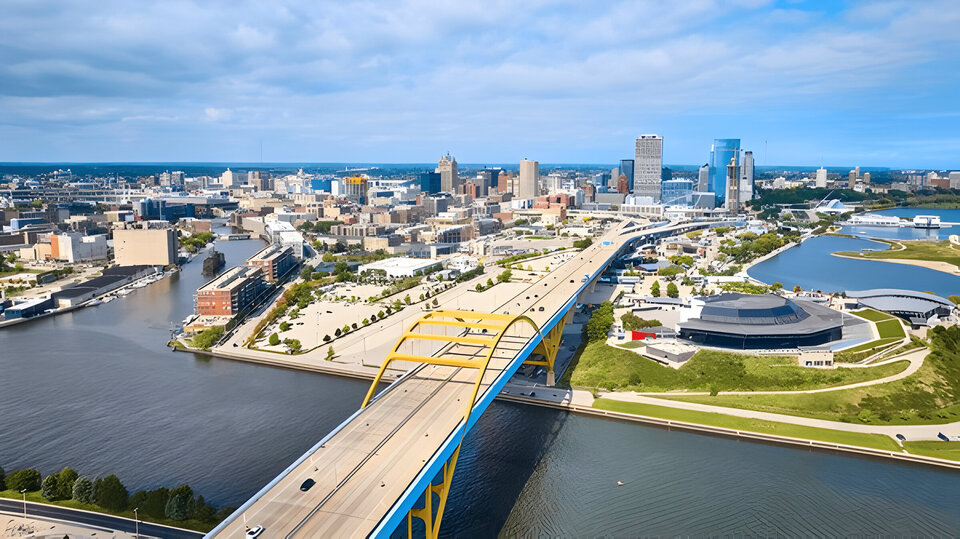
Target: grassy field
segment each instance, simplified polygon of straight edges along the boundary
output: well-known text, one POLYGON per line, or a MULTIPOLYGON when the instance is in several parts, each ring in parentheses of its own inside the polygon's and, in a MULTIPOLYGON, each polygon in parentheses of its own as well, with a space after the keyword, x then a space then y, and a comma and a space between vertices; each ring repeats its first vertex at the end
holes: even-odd
POLYGON ((600 398, 594 402, 594 407, 599 409, 693 423, 759 433, 791 437, 893 451, 899 451, 899 447, 891 438, 881 435, 847 432, 843 431, 802 426, 783 423, 736 417, 727 415, 679 409, 639 403, 633 403, 600 398))
POLYGON ((894 318, 893 315, 871 309, 863 309, 858 311, 852 311, 852 313, 860 317, 874 322, 878 322, 886 320, 891 320, 894 318))
POLYGON ((910 453, 932 457, 953 460, 960 460, 960 442, 928 441, 908 441, 903 443, 904 448, 910 453))
POLYGON ((587 345, 571 365, 565 378, 571 386, 656 392, 674 391, 789 390, 810 389, 843 385, 890 376, 905 369, 908 362, 898 362, 873 368, 824 370, 799 367, 793 357, 763 357, 705 350, 699 352, 679 369, 664 366, 642 357, 634 352, 607 345, 598 341, 587 345))
MULTIPOLYGON (((96 505, 83 503, 73 500, 63 500, 49 501, 42 497, 39 491, 25 493, 27 501, 78 509, 119 516, 134 519, 135 515, 132 509, 120 512, 108 510, 96 505)), ((141 510, 139 517, 141 521, 152 522, 160 524, 199 531, 208 533, 215 525, 194 520, 176 521, 165 519, 156 519, 144 514, 141 510)), ((22 496, 18 491, 12 490, 0 491, 0 497, 18 500, 23 500, 22 496)))
POLYGON ((870 350, 886 345, 892 344, 900 341, 903 338, 887 338, 868 342, 846 350, 844 350, 844 353, 852 353, 870 350))
POLYGON ((846 256, 877 259, 904 259, 945 262, 960 268, 960 250, 951 245, 949 241, 903 241, 875 240, 891 245, 888 250, 859 252, 853 251, 842 251, 835 254, 846 256))
POLYGON ((770 395, 669 396, 664 398, 829 420, 886 425, 917 424, 941 424, 960 420, 960 327, 942 328, 931 329, 932 350, 919 370, 913 375, 902 380, 867 387, 814 394, 770 395))
POLYGON ((621 344, 617 344, 618 347, 628 349, 635 349, 640 348, 645 346, 645 343, 641 341, 630 341, 621 344))
POLYGON ((876 326, 881 339, 894 338, 903 339, 905 335, 903 328, 899 320, 887 320, 885 321, 876 322, 876 326))

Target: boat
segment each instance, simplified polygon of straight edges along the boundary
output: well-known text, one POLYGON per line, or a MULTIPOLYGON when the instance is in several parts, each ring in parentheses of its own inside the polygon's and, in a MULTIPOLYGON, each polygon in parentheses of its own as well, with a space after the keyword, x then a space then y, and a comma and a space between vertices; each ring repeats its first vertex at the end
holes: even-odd
POLYGON ((225 264, 225 257, 223 253, 218 251, 215 249, 211 249, 203 262, 203 267, 202 271, 204 275, 215 275, 221 267, 222 268, 225 264))
POLYGON ((99 305, 103 303, 104 302, 99 299, 94 299, 89 301, 86 305, 89 306, 95 306, 99 305))
POLYGON ((847 221, 840 224, 851 226, 900 226, 901 224, 900 218, 895 216, 875 215, 868 214, 866 215, 854 215, 847 221))
POLYGON ((117 294, 121 296, 125 296, 128 295, 134 291, 129 289, 128 289, 124 289, 117 292, 117 294))
POLYGON ((107 296, 103 298, 102 303, 106 304, 116 299, 116 297, 111 295, 112 296, 107 296))
POLYGON ((931 215, 916 215, 913 220, 913 225, 915 228, 928 229, 939 229, 941 226, 941 221, 939 216, 931 215))

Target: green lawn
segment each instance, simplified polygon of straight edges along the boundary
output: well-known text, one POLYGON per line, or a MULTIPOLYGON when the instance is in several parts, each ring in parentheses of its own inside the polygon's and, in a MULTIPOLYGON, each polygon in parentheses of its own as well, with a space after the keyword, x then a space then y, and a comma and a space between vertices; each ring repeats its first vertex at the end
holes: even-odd
POLYGON ((883 312, 870 309, 864 309, 857 311, 852 311, 852 313, 860 317, 871 321, 876 322, 893 319, 893 316, 883 312))
MULTIPOLYGON (((26 492, 27 501, 78 509, 119 516, 134 519, 135 515, 132 509, 120 512, 107 510, 97 505, 83 503, 73 500, 63 500, 49 501, 42 497, 40 491, 26 492)), ((169 526, 207 532, 213 528, 215 524, 206 523, 194 520, 178 521, 163 519, 155 519, 140 511, 139 516, 141 521, 152 522, 169 526)), ((4 490, 0 492, 0 497, 18 500, 23 500, 22 495, 16 490, 4 490)))
POLYGON ((631 349, 635 349, 640 348, 645 346, 645 342, 637 340, 639 341, 631 341, 616 345, 621 348, 631 349))
POLYGON ((656 392, 676 391, 787 390, 810 389, 843 385, 890 376, 907 368, 907 362, 898 362, 887 365, 862 369, 810 369, 798 366, 794 357, 762 357, 707 350, 702 350, 678 369, 667 367, 629 351, 600 342, 588 344, 574 360, 565 377, 570 385, 590 388, 623 389, 656 392))
POLYGON ((902 337, 900 338, 886 338, 868 342, 843 351, 845 353, 852 353, 875 349, 882 346, 892 344, 901 341, 902 337))
POLYGON ((893 451, 899 451, 899 447, 891 438, 882 435, 847 432, 843 431, 802 426, 785 423, 759 420, 712 413, 678 409, 640 403, 633 403, 601 398, 594 401, 594 407, 599 409, 646 416, 759 433, 776 435, 893 451))
POLYGON ((938 458, 954 460, 960 460, 960 442, 928 441, 907 441, 902 444, 907 451, 914 454, 938 458))
POLYGON ((932 350, 916 373, 902 380, 860 388, 812 394, 770 395, 669 396, 663 398, 830 420, 885 425, 920 424, 941 424, 960 420, 960 327, 942 328, 931 329, 932 350))
POLYGON ((895 242, 887 240, 873 239, 890 245, 889 249, 881 251, 867 251, 863 252, 849 251, 843 251, 836 253, 840 255, 876 259, 903 259, 946 262, 960 268, 960 251, 948 241, 922 241, 918 240, 910 241, 899 240, 895 242), (906 248, 901 249, 900 243, 906 248))
POLYGON ((901 339, 905 337, 902 325, 898 320, 888 320, 875 323, 880 337, 881 339, 890 338, 896 338, 901 339))

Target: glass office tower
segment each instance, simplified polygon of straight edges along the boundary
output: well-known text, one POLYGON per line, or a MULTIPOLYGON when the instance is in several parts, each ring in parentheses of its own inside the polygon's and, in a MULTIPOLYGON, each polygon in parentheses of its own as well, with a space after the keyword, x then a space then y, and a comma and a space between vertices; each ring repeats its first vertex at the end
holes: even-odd
POLYGON ((711 149, 709 176, 710 174, 709 188, 715 195, 718 206, 725 200, 727 192, 727 166, 732 158, 736 158, 736 162, 739 167, 740 139, 715 139, 714 143, 711 149))
POLYGON ((634 188, 634 165, 635 161, 632 159, 624 159, 620 161, 619 174, 627 175, 628 187, 628 192, 632 193, 634 188))

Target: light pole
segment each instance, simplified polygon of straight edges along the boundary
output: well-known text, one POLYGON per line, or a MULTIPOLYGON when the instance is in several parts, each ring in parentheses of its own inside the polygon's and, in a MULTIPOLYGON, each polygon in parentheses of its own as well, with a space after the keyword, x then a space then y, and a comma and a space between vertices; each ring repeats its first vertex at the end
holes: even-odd
POLYGON ((27 491, 25 488, 18 491, 22 494, 23 498, 23 509, 25 524, 26 525, 27 514, 26 497, 25 495, 27 491))
POLYGON ((139 507, 134 507, 133 511, 135 515, 135 524, 136 530, 135 535, 136 539, 139 539, 139 522, 138 513, 139 507))

